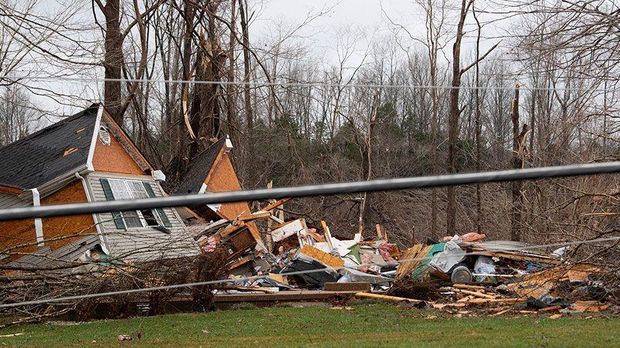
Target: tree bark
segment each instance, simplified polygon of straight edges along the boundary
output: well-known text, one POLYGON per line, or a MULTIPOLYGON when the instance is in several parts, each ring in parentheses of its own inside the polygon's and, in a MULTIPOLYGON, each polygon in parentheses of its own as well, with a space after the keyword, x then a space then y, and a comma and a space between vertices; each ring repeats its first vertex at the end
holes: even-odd
POLYGON ((112 115, 113 119, 120 125, 123 125, 122 99, 121 81, 123 61, 123 53, 122 49, 123 43, 123 39, 120 27, 120 0, 108 0, 103 8, 99 2, 98 4, 104 15, 106 23, 106 28, 104 44, 105 51, 104 58, 104 75, 106 80, 104 84, 104 103, 108 112, 112 115))
MULTIPOLYGON (((453 45, 452 56, 452 79, 449 103, 448 138, 448 156, 447 165, 448 173, 452 174, 457 172, 457 146, 459 126, 459 118, 461 111, 459 105, 459 97, 462 73, 460 64, 461 44, 464 33, 463 29, 468 9, 470 4, 466 0, 462 0, 460 14, 455 41, 453 45)), ((447 188, 447 208, 446 212, 447 216, 446 231, 448 235, 456 233, 456 204, 455 187, 452 186, 447 188)))
POLYGON ((245 164, 246 170, 246 177, 252 179, 253 168, 250 164, 254 156, 254 132, 253 128, 254 124, 254 116, 252 106, 250 85, 249 87, 251 71, 251 59, 250 54, 248 21, 247 8, 247 0, 239 0, 240 23, 242 31, 243 52, 244 68, 244 106, 246 117, 246 124, 247 160, 245 164))
MULTIPOLYGON (((513 169, 521 169, 523 166, 523 153, 525 150, 525 145, 524 140, 527 133, 527 124, 524 124, 522 130, 520 130, 519 117, 519 84, 516 84, 514 98, 512 104, 511 117, 513 128, 513 144, 512 148, 513 152, 513 169)), ((511 240, 517 241, 521 240, 521 224, 523 203, 522 188, 522 181, 512 181, 512 203, 511 226, 511 240)))

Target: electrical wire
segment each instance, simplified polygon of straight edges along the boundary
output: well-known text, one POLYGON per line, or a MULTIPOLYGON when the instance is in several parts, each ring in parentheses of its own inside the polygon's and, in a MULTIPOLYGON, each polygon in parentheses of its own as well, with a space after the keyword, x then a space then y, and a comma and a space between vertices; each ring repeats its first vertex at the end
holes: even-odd
MULTIPOLYGON (((0 304, 0 309, 24 306, 71 301, 93 298, 156 291, 183 288, 189 288, 199 286, 248 281, 269 278, 269 275, 253 276, 209 281, 186 283, 136 289, 121 290, 116 291, 70 296, 42 299, 14 303, 0 304)), ((600 238, 582 241, 572 241, 560 243, 533 245, 529 245, 523 248, 519 248, 519 250, 532 249, 539 249, 551 246, 566 246, 582 244, 589 244, 620 240, 620 237, 609 237, 605 238, 600 238)), ((281 276, 290 276, 308 274, 321 272, 325 272, 328 268, 283 273, 277 274, 281 276)), ((410 258, 400 259, 399 262, 421 260, 428 258, 426 257, 420 257, 418 258, 410 258)), ((475 251, 462 255, 465 256, 472 256, 479 255, 475 251)))
MULTIPOLYGON (((292 88, 311 87, 344 88, 369 88, 376 89, 380 88, 395 89, 417 89, 426 90, 430 89, 445 90, 457 89, 462 90, 512 90, 515 88, 512 84, 504 86, 471 86, 463 85, 459 86, 443 85, 422 85, 400 84, 353 83, 349 83, 345 84, 316 81, 294 82, 258 81, 222 81, 204 80, 152 79, 143 79, 123 78, 119 79, 109 78, 104 78, 44 76, 23 76, 19 77, 3 78, 8 81, 57 81, 80 82, 113 82, 136 83, 167 84, 183 84, 208 85, 264 87, 288 87, 292 88)), ((591 89, 580 87, 529 87, 521 84, 520 90, 541 91, 574 91, 581 92, 588 91, 592 92, 610 90, 610 88, 591 88, 591 89)))

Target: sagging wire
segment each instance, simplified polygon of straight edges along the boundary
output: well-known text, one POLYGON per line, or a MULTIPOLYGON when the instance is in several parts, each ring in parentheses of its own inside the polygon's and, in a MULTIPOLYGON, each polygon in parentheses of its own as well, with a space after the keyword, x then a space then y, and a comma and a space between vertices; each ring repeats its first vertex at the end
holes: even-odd
MULTIPOLYGON (((222 284, 256 280, 269 278, 269 275, 259 275, 247 277, 232 278, 217 280, 197 282, 169 285, 145 288, 124 290, 80 295, 60 297, 19 302, 15 303, 0 304, 0 309, 42 304, 54 303, 67 301, 71 301, 94 298, 155 291, 183 288, 189 288, 199 286, 222 284)), ((556 247, 567 246, 581 244, 589 244, 620 240, 620 237, 608 237, 606 238, 600 238, 582 241, 571 241, 560 243, 533 245, 528 245, 527 248, 534 249, 538 249, 551 246, 556 247)), ((283 273, 279 273, 280 276, 290 276, 308 274, 321 272, 325 272, 328 268, 321 268, 312 270, 298 271, 283 273)), ((414 258, 400 259, 399 262, 421 260, 427 259, 429 257, 421 257, 419 258, 414 258)), ((474 256, 480 254, 475 252, 464 253, 464 256, 474 256)), ((526 249, 525 247, 518 249, 520 250, 526 249)))

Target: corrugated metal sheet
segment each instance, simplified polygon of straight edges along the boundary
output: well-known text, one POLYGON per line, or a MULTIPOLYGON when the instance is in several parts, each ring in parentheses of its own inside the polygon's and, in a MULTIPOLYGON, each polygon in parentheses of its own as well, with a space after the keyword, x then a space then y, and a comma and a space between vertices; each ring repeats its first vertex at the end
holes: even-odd
MULTIPOLYGON (((169 228, 170 234, 165 233, 152 227, 117 229, 113 221, 111 213, 98 214, 99 223, 103 238, 111 256, 131 260, 151 260, 161 258, 176 258, 199 254, 199 248, 180 218, 174 209, 168 208, 163 210, 172 224, 169 228)), ((139 177, 112 175, 101 173, 92 173, 87 176, 88 186, 95 201, 105 201, 106 199, 103 189, 99 180, 101 178, 121 178, 131 180, 137 180, 149 182, 153 188, 155 194, 158 198, 164 195, 159 184, 150 178, 146 177, 139 177)))

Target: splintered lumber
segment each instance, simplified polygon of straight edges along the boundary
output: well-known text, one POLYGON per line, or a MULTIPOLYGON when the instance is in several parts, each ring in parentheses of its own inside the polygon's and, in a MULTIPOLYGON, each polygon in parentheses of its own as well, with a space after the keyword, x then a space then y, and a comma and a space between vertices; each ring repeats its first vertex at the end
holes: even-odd
POLYGON ((383 235, 381 225, 379 224, 377 224, 375 225, 378 239, 383 239, 383 235))
POLYGON ((274 209, 282 205, 287 202, 291 198, 285 198, 269 203, 265 208, 261 209, 262 211, 269 212, 274 209))
POLYGON ((512 309, 513 308, 509 308, 505 309, 501 309, 497 312, 490 315, 492 316, 499 316, 507 313, 511 311, 512 309))
POLYGON ((457 308, 461 308, 466 306, 466 303, 439 303, 429 302, 429 303, 433 308, 438 309, 442 309, 447 307, 449 308, 453 307, 457 308))
POLYGON ((405 276, 410 275, 420 264, 422 260, 430 251, 433 247, 432 245, 428 246, 421 244, 417 244, 410 248, 405 251, 402 255, 400 259, 400 264, 397 270, 397 278, 401 278, 405 276))
POLYGON ((323 290, 330 291, 356 291, 369 292, 371 289, 370 283, 364 282, 336 283, 338 282, 326 282, 323 290))
POLYGON ((485 290, 485 287, 483 286, 474 285, 466 284, 461 284, 457 283, 452 285, 453 288, 461 289, 478 290, 485 290))
POLYGON ((591 300, 589 301, 576 301, 576 302, 572 304, 571 308, 575 311, 580 312, 598 312, 603 311, 607 309, 612 305, 608 304, 604 304, 597 301, 591 300))
POLYGON ((525 302, 528 300, 524 298, 515 298, 497 299, 475 298, 470 300, 466 303, 476 304, 491 303, 507 304, 511 304, 521 302, 525 302))
POLYGON ((344 261, 337 257, 316 248, 307 244, 306 244, 300 249, 300 253, 319 261, 324 264, 335 269, 343 268, 344 264, 344 261))
POLYGON ((252 256, 246 256, 236 260, 229 264, 228 268, 229 270, 233 270, 253 260, 255 258, 252 256))
POLYGON ((585 272, 588 273, 599 272, 600 268, 587 264, 576 264, 572 265, 563 265, 529 274, 525 275, 522 281, 509 284, 507 288, 522 297, 540 298, 549 292, 555 286, 557 282, 571 279, 568 272, 573 271, 585 272))
POLYGON ((307 227, 304 219, 298 219, 289 222, 275 229, 270 232, 273 242, 278 242, 289 237, 299 233, 303 231, 307 231, 307 227))
POLYGON ((562 306, 558 305, 553 305, 555 306, 551 306, 540 309, 539 311, 544 312, 549 312, 558 310, 562 309, 562 306))
POLYGON ((369 298, 374 299, 378 299, 390 301, 394 301, 401 302, 403 301, 413 303, 420 303, 424 301, 413 299, 400 297, 384 295, 365 292, 359 292, 354 295, 357 297, 369 298))
POLYGON ((259 211, 254 213, 241 215, 235 220, 242 221, 249 221, 263 218, 267 218, 272 215, 271 214, 270 212, 266 211, 259 211))
POLYGON ((330 250, 334 249, 332 238, 330 230, 325 221, 321 220, 321 224, 324 231, 325 239, 329 246, 330 250))
POLYGON ((495 299, 496 297, 496 296, 483 293, 482 292, 459 289, 458 291, 465 294, 470 295, 477 297, 489 299, 495 299))
POLYGON ((324 242, 325 240, 325 238, 316 232, 316 230, 312 228, 313 229, 308 229, 307 232, 315 241, 320 242, 324 242))
POLYGON ((463 303, 468 302, 474 298, 473 296, 466 296, 462 298, 457 300, 456 302, 459 303, 463 303))

